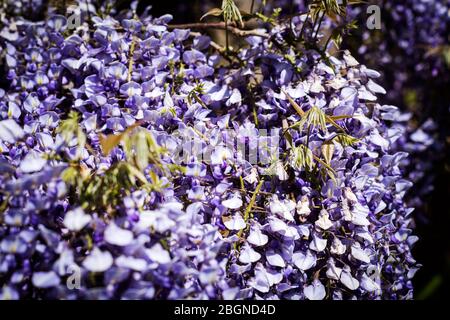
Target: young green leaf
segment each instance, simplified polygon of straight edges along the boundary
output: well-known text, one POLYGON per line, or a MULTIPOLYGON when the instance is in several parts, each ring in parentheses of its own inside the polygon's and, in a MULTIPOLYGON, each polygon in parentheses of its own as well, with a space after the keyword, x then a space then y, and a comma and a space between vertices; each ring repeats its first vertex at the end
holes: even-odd
POLYGON ((284 89, 282 89, 280 90, 284 93, 291 105, 296 111, 300 116, 301 117, 302 117, 306 114, 305 113, 302 109, 290 96, 284 89))
POLYGON ((201 17, 200 20, 202 20, 207 17, 210 16, 221 16, 223 12, 222 9, 218 8, 214 8, 210 10, 201 17))

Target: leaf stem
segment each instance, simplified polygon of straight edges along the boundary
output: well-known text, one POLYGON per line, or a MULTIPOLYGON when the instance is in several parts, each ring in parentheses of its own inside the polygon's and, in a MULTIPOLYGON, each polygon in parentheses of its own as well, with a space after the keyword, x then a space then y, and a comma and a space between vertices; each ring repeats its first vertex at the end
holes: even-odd
POLYGON ((257 196, 264 182, 264 179, 261 179, 256 188, 255 191, 252 196, 248 206, 247 207, 244 213, 244 221, 248 221, 249 216, 253 206, 254 206, 256 199, 257 196))
MULTIPOLYGON (((319 19, 319 22, 317 26, 317 28, 315 32, 314 38, 314 42, 316 41, 319 31, 325 15, 325 13, 324 11, 319 19)), ((314 33, 314 28, 313 31, 314 33)))
MULTIPOLYGON (((250 213, 256 201, 256 198, 264 182, 264 179, 261 179, 256 188, 244 213, 244 221, 247 222, 250 216, 250 213)), ((244 229, 241 229, 237 234, 238 237, 240 238, 242 235, 244 231, 244 229)), ((236 244, 235 247, 236 249, 236 244)))
POLYGON ((134 51, 135 51, 136 39, 134 35, 133 36, 130 49, 129 56, 128 74, 127 81, 130 82, 132 78, 133 64, 134 63, 133 59, 134 51))
POLYGON ((229 51, 229 46, 228 31, 228 22, 229 21, 225 20, 225 35, 226 47, 226 51, 227 55, 229 51))

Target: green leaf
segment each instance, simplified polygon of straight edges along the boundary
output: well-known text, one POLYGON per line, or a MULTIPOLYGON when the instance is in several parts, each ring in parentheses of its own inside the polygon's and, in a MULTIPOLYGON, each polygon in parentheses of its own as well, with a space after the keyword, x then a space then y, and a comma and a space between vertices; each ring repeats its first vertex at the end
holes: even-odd
POLYGON ((334 121, 338 121, 339 120, 352 118, 352 116, 350 115, 340 115, 338 116, 328 116, 328 118, 334 121))
POLYGON ((322 144, 321 149, 322 154, 325 161, 328 165, 330 164, 334 153, 335 147, 333 142, 331 141, 327 141, 322 144))
POLYGON ((321 159, 316 156, 313 153, 313 158, 318 162, 325 167, 327 175, 334 181, 332 182, 336 182, 335 175, 336 173, 334 169, 328 164, 321 159))
POLYGON ((289 95, 284 89, 281 89, 281 90, 286 96, 291 105, 296 111, 300 116, 301 117, 302 117, 306 114, 305 113, 302 109, 289 95))
POLYGON ((150 171, 149 173, 152 181, 154 183, 158 183, 159 179, 159 178, 154 171, 150 171))
POLYGON ((117 135, 116 134, 112 134, 105 136, 106 135, 101 135, 100 134, 99 139, 103 154, 106 156, 109 155, 112 150, 117 146, 118 146, 121 141, 125 135, 125 132, 117 135))
POLYGON ((137 178, 144 184, 148 184, 148 181, 144 174, 139 170, 133 166, 128 164, 128 166, 127 167, 131 175, 137 178))
POLYGON ((282 124, 284 132, 284 136, 286 140, 287 148, 287 149, 291 149, 294 145, 292 136, 291 135, 288 130, 289 128, 288 124, 286 119, 283 119, 282 122, 282 124))
POLYGON ((194 100, 205 108, 208 109, 208 108, 204 102, 203 102, 199 96, 200 95, 204 94, 204 85, 203 83, 199 83, 189 92, 187 96, 187 100, 190 105, 192 105, 192 100, 194 100))
POLYGON ((57 130, 58 133, 61 133, 61 135, 66 143, 70 143, 73 138, 78 131, 78 113, 74 111, 71 111, 68 116, 69 117, 65 120, 61 121, 61 123, 57 130))
POLYGON ((343 133, 339 134, 338 134, 332 139, 337 139, 338 142, 344 147, 350 146, 360 142, 360 139, 358 139, 347 134, 343 133))
POLYGON ((314 160, 314 156, 312 152, 309 148, 304 145, 299 146, 292 149, 291 157, 291 161, 295 169, 300 170, 304 169, 307 171, 311 171, 312 168, 314 163, 313 158, 314 160))
POLYGON ((117 147, 124 138, 127 135, 134 129, 140 125, 139 121, 129 127, 123 132, 119 134, 102 135, 99 136, 100 144, 102 148, 103 153, 106 157, 115 147, 117 147))
POLYGON ((81 128, 79 127, 78 126, 77 133, 77 140, 78 144, 77 153, 77 158, 80 158, 82 155, 82 149, 85 147, 87 139, 85 134, 81 128))
POLYGON ((334 126, 334 127, 340 131, 344 132, 345 134, 345 130, 339 125, 335 122, 333 118, 327 115, 325 115, 325 118, 326 122, 327 122, 334 126))
POLYGON ((210 16, 221 16, 223 11, 221 10, 223 9, 218 8, 214 8, 210 10, 201 17, 200 20, 202 20, 207 17, 210 16))
POLYGON ((229 21, 238 22, 243 27, 243 23, 241 14, 239 9, 234 2, 234 0, 223 0, 222 5, 222 13, 225 21, 229 21))
POLYGON ((307 115, 307 120, 308 126, 311 125, 319 128, 323 131, 326 131, 326 117, 327 117, 323 110, 318 107, 314 105, 308 110, 307 115))
POLYGON ((63 181, 69 184, 75 184, 76 181, 79 175, 78 171, 73 167, 70 167, 66 169, 61 173, 61 177, 63 181))
POLYGON ((347 1, 333 0, 313 0, 310 6, 313 16, 317 16, 319 12, 323 12, 327 14, 328 16, 343 15, 345 14, 345 6, 347 5, 347 1))
POLYGON ((295 123, 288 128, 298 128, 301 132, 305 126, 310 127, 317 127, 321 129, 321 130, 325 132, 327 130, 326 125, 327 120, 327 116, 319 107, 315 106, 312 107, 312 108, 307 111, 303 113, 303 116, 301 120, 295 123))

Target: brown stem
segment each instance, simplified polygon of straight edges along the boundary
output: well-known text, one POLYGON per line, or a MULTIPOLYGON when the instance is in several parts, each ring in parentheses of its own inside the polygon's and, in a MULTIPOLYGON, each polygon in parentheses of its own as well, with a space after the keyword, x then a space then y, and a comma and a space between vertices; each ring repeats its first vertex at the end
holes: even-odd
POLYGON ((243 30, 236 27, 230 23, 226 24, 225 22, 210 22, 208 23, 196 23, 178 24, 174 24, 168 25, 168 29, 207 29, 211 28, 216 29, 227 30, 238 36, 244 37, 249 36, 257 36, 267 38, 270 36, 264 31, 255 29, 249 30, 243 30))

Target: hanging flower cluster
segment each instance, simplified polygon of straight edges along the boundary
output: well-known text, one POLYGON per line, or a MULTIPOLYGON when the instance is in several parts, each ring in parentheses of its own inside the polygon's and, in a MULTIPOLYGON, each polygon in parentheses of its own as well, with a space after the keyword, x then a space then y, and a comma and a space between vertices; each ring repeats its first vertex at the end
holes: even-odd
POLYGON ((338 14, 342 8, 338 5, 329 12, 320 7, 308 17, 296 16, 289 21, 261 15, 261 28, 242 31, 239 21, 231 21, 229 30, 246 42, 240 49, 222 47, 203 34, 170 26, 171 16, 153 17, 146 13, 140 17, 132 10, 118 18, 106 14, 90 15, 75 29, 68 28, 66 17, 55 15, 43 22, 32 22, 19 18, 3 17, 0 33, 1 54, 5 68, 5 88, 0 90, 0 283, 0 298, 105 299, 406 299, 413 297, 411 279, 418 267, 410 252, 417 237, 412 234, 412 211, 402 199, 411 185, 402 174, 401 163, 409 155, 394 147, 406 130, 397 107, 377 104, 377 96, 386 92, 376 81, 381 74, 360 64, 348 51, 333 57, 320 44, 320 24, 313 20, 330 13, 338 14))
MULTIPOLYGON (((345 36, 332 37, 327 43, 338 48, 351 50, 357 59, 369 67, 377 69, 381 75, 379 80, 388 91, 381 98, 382 103, 398 106, 404 114, 398 114, 397 119, 405 122, 407 133, 398 140, 395 148, 407 151, 411 156, 401 164, 409 180, 413 182, 414 186, 407 196, 407 203, 419 209, 421 217, 425 217, 426 205, 425 201, 433 189, 435 175, 432 170, 436 163, 444 161, 442 151, 447 134, 438 128, 445 128, 445 119, 442 115, 448 113, 448 95, 446 89, 450 80, 448 76, 450 63, 449 31, 450 17, 448 0, 436 1, 403 1, 389 2, 373 0, 368 2, 356 3, 345 7, 345 13, 340 20, 325 18, 323 24, 327 23, 327 29, 340 28, 345 31, 345 36)), ((300 0, 290 1, 277 0, 268 3, 264 10, 280 9, 280 15, 307 15, 307 5, 316 6, 321 2, 300 0)))

